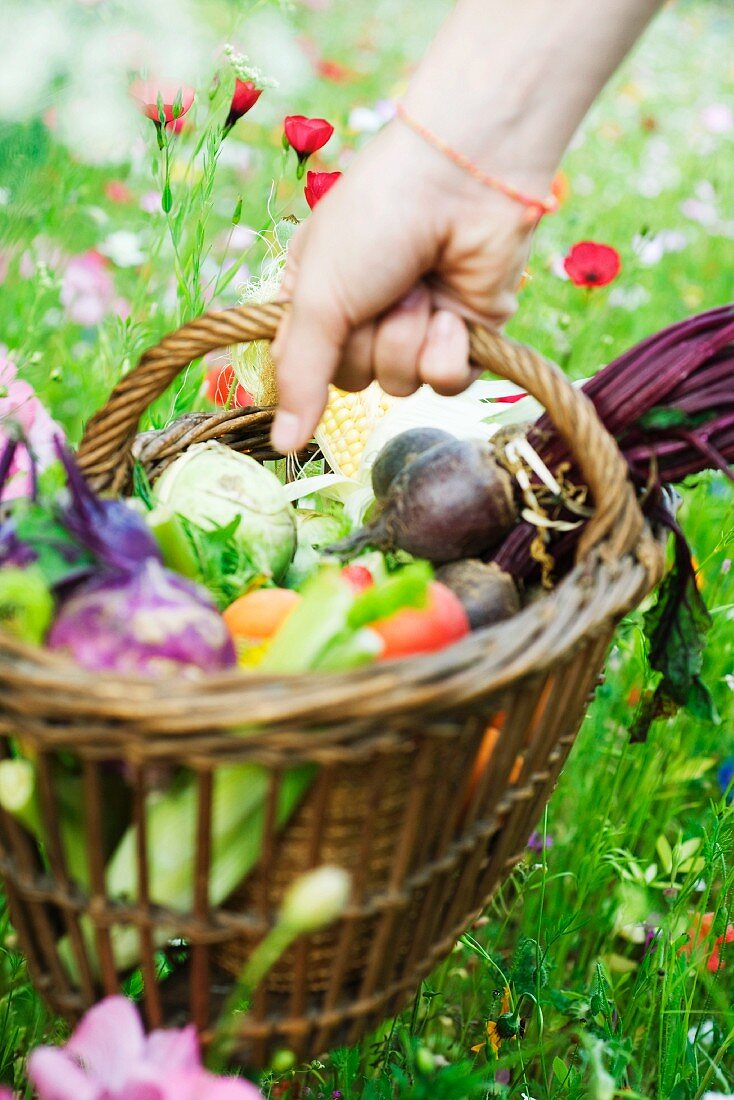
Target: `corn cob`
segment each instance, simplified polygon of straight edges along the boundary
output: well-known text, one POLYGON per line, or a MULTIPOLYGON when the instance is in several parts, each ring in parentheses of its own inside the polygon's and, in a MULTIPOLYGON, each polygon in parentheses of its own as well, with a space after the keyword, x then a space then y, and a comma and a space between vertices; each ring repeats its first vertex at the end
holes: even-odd
POLYGON ((376 424, 391 407, 394 399, 383 392, 375 382, 365 390, 359 393, 348 393, 331 386, 327 406, 315 433, 316 440, 326 460, 333 471, 348 477, 358 476, 362 456, 367 442, 376 424))
MULTIPOLYGON (((327 406, 315 433, 316 440, 328 464, 333 471, 348 477, 357 477, 364 448, 375 425, 392 406, 395 399, 384 393, 375 382, 361 393, 348 393, 330 385, 327 406)), ((257 341, 243 347, 235 359, 235 369, 239 379, 252 395, 256 404, 265 406, 277 403, 277 390, 275 368, 267 342, 257 341)))

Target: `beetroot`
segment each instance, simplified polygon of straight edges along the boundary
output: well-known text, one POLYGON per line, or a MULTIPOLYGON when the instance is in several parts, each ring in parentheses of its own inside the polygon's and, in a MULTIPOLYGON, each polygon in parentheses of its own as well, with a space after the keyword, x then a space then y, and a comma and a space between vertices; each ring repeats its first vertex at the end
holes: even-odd
POLYGON ((378 514, 372 522, 349 538, 331 548, 331 552, 348 556, 369 545, 385 551, 400 549, 415 556, 439 563, 479 556, 498 544, 518 520, 510 475, 495 462, 490 444, 484 441, 452 439, 431 448, 410 462, 394 480, 378 514))
POLYGON ((450 442, 453 438, 448 432, 430 427, 417 427, 400 433, 384 446, 375 460, 371 473, 372 487, 376 499, 381 500, 386 497, 394 480, 412 460, 432 447, 440 443, 450 442))
POLYGON ((472 631, 510 618, 520 610, 519 594, 513 578, 494 563, 485 563, 475 558, 445 564, 436 571, 436 578, 453 592, 459 599, 467 614, 472 631))

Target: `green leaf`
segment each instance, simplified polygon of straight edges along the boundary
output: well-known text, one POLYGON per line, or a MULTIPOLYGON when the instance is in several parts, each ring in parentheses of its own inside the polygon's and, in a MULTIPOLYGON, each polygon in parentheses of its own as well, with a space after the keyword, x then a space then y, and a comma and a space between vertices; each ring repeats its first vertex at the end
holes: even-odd
POLYGON ((706 412, 690 415, 675 407, 662 407, 651 408, 638 419, 637 426, 643 429, 654 430, 664 430, 677 427, 694 428, 709 420, 714 413, 706 412))
POLYGON ((15 533, 20 542, 30 547, 37 556, 36 567, 51 589, 83 573, 95 563, 92 555, 81 547, 49 510, 45 506, 28 501, 13 514, 15 533))
POLYGON ((656 602, 644 615, 644 630, 649 643, 649 660, 652 668, 661 673, 662 678, 651 700, 647 700, 647 727, 657 716, 667 715, 666 702, 685 707, 696 717, 715 722, 718 717, 708 691, 701 678, 705 643, 712 621, 698 588, 689 549, 681 531, 674 528, 676 548, 674 565, 660 585, 656 602))
POLYGON ((561 1058, 556 1056, 553 1061, 552 1066, 554 1075, 563 1086, 566 1082, 570 1072, 561 1058))
POLYGON ((666 874, 671 874, 673 863, 673 854, 669 843, 664 835, 660 835, 657 840, 656 845, 656 849, 658 853, 662 867, 666 874))
POLYGON ((365 590, 355 600, 348 617, 349 626, 355 629, 388 617, 404 607, 422 607, 426 604, 428 588, 433 576, 432 568, 425 562, 414 562, 392 575, 388 579, 365 590))

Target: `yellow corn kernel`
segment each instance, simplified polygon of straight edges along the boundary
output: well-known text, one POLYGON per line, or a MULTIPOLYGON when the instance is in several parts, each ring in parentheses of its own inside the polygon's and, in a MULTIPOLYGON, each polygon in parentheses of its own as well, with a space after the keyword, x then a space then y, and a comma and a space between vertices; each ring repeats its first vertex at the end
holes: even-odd
POLYGON ((361 458, 368 439, 376 423, 392 406, 393 400, 374 383, 366 390, 359 393, 349 393, 330 387, 328 404, 316 433, 316 439, 326 460, 333 471, 348 477, 355 477, 359 471, 361 458))

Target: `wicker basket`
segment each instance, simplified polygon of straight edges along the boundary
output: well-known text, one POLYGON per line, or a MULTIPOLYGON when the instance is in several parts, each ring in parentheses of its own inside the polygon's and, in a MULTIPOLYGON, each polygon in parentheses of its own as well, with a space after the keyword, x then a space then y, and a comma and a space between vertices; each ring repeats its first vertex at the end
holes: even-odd
MULTIPOLYGON (((354 875, 351 907, 334 928, 300 939, 266 979, 242 1025, 239 1058, 261 1066, 275 1047, 289 1047, 300 1057, 317 1055, 336 1043, 351 1043, 400 1007, 478 912, 523 850, 578 730, 616 624, 651 588, 662 572, 662 546, 643 523, 622 457, 586 398, 538 355, 476 328, 470 335, 473 361, 522 386, 542 402, 573 451, 598 508, 585 532, 577 565, 553 592, 506 623, 479 632, 441 653, 346 674, 278 678, 244 677, 236 671, 198 680, 100 679, 48 651, 27 648, 0 634, 0 740, 7 754, 9 734, 21 734, 36 752, 46 841, 44 859, 28 834, 7 814, 0 815, 0 865, 15 925, 35 983, 52 1008, 73 1020, 101 995, 118 991, 125 977, 116 971, 109 928, 131 924, 139 936, 144 1008, 150 1026, 193 1020, 206 1038, 242 960, 271 926, 282 892, 295 876, 326 861, 344 866, 354 875), (163 765, 187 766, 195 776, 198 794, 194 905, 189 913, 170 912, 150 904, 143 806, 150 776, 163 765), (213 908, 208 899, 213 772, 224 763, 258 761, 269 769, 269 790, 260 866, 224 904, 213 908), (104 821, 104 777, 110 761, 124 760, 131 776, 133 817, 138 827, 138 899, 125 905, 107 896, 99 839, 104 821), (91 890, 86 894, 69 876, 59 838, 54 763, 61 752, 80 761, 91 890), (278 790, 284 771, 304 761, 318 766, 314 783, 285 827, 275 827, 278 790), (188 946, 167 980, 156 980, 155 927, 173 930, 188 946), (65 933, 73 949, 77 979, 70 979, 55 945, 65 933), (84 914, 94 925, 94 951, 83 939, 79 920, 84 914), (230 732, 245 721, 254 732, 244 739, 230 732), (494 743, 489 766, 478 768, 489 739, 494 743)), ((230 411, 184 418, 165 431, 135 437, 141 413, 191 360, 215 348, 274 335, 283 307, 255 305, 206 315, 161 341, 120 384, 90 425, 79 452, 80 464, 95 488, 120 493, 129 488, 133 450, 153 477, 191 443, 217 438, 260 459, 270 458, 270 410, 230 411)))

